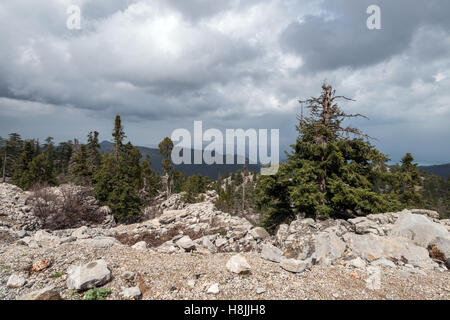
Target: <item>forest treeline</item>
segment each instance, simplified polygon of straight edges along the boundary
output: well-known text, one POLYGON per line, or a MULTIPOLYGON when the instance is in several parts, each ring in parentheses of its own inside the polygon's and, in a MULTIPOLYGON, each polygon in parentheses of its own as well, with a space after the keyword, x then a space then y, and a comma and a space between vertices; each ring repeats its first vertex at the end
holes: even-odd
POLYGON ((158 195, 184 192, 183 199, 188 202, 197 202, 202 200, 200 195, 208 190, 215 189, 219 195, 216 204, 219 210, 239 215, 254 214, 260 215, 262 224, 269 230, 274 230, 280 223, 287 222, 299 214, 309 217, 346 218, 370 214, 401 210, 405 208, 423 208, 437 210, 443 218, 450 215, 450 185, 449 180, 419 170, 412 155, 408 153, 403 157, 400 164, 387 166, 388 158, 370 143, 371 138, 359 129, 342 125, 345 119, 364 116, 359 114, 347 114, 337 105, 339 100, 351 100, 342 96, 337 96, 331 86, 324 84, 319 97, 301 101, 309 112, 307 116, 301 116, 297 127, 298 135, 286 162, 282 163, 277 174, 272 176, 262 176, 249 170, 244 166, 240 171, 220 176, 215 180, 199 175, 187 176, 175 170, 170 158, 174 145, 168 137, 159 143, 159 153, 162 157, 162 174, 153 170, 150 157, 143 158, 138 148, 125 141, 126 137, 120 116, 116 115, 112 137, 113 147, 110 153, 100 153, 99 133, 95 131, 89 133, 85 145, 76 140, 55 144, 51 136, 42 143, 34 139, 22 139, 18 133, 11 133, 7 139, 0 139, 0 167, 2 171, 2 178, 24 189, 30 189, 44 185, 57 185, 70 182, 91 187, 96 198, 111 208, 117 220, 123 222, 132 222, 139 219, 145 206, 150 205, 158 195))

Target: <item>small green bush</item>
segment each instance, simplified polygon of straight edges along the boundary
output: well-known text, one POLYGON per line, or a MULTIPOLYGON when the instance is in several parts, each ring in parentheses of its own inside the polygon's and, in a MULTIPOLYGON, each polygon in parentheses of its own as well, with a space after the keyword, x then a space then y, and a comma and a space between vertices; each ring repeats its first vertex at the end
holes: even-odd
POLYGON ((84 296, 84 300, 103 300, 111 293, 111 289, 106 288, 98 289, 94 287, 86 292, 84 296))

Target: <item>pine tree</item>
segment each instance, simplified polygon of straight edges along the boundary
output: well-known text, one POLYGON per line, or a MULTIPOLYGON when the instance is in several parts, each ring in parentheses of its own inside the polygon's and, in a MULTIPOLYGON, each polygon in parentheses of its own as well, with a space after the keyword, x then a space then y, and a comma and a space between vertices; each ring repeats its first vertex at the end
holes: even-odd
POLYGON ((11 133, 8 140, 4 140, 0 141, 3 145, 0 150, 0 155, 2 159, 2 181, 6 183, 6 176, 10 177, 14 175, 14 164, 17 160, 21 151, 23 145, 23 141, 18 133, 11 133))
POLYGON ((393 171, 394 189, 393 187, 394 192, 398 197, 399 201, 406 207, 410 208, 423 206, 424 204, 422 193, 422 181, 417 165, 413 163, 414 159, 410 153, 407 153, 401 160, 401 165, 394 167, 393 171))
POLYGON ((33 160, 34 156, 34 149, 35 151, 34 141, 30 140, 25 140, 23 148, 16 163, 14 170, 14 174, 12 178, 13 183, 17 185, 23 189, 29 189, 32 185, 33 182, 31 178, 29 173, 30 165, 33 160))
POLYGON ((88 159, 87 148, 85 144, 78 145, 78 141, 76 144, 76 148, 72 155, 71 160, 70 174, 72 178, 76 183, 83 184, 89 184, 91 176, 91 173, 89 169, 88 163, 88 159))
POLYGON ((166 179, 166 187, 167 197, 169 197, 171 193, 171 186, 174 175, 174 169, 172 163, 170 159, 171 155, 174 145, 171 139, 167 137, 163 139, 163 140, 159 145, 159 154, 163 157, 162 159, 163 171, 165 175, 166 179))
POLYGON ((116 159, 116 161, 119 161, 119 154, 123 145, 123 140, 126 138, 121 121, 120 115, 116 115, 114 129, 112 134, 114 143, 114 155, 116 159))
POLYGON ((94 195, 105 205, 110 206, 116 219, 122 222, 135 222, 139 217, 143 203, 139 195, 140 188, 143 184, 142 180, 140 162, 141 154, 137 148, 133 147, 131 143, 123 144, 125 136, 119 115, 117 115, 115 121, 115 127, 113 132, 114 144, 114 152, 112 155, 104 154, 100 169, 95 172, 93 177, 94 195))
POLYGON ((368 142, 368 136, 356 128, 343 126, 343 121, 348 118, 363 117, 359 114, 347 114, 341 110, 337 103, 339 99, 352 100, 342 96, 337 96, 331 86, 324 83, 320 97, 299 102, 305 103, 310 112, 310 117, 300 118, 297 128, 299 135, 296 142, 292 147, 293 151, 289 154, 287 163, 281 165, 277 175, 261 178, 256 192, 258 196, 257 202, 260 209, 266 208, 268 212, 265 218, 266 226, 273 229, 278 223, 291 219, 297 214, 301 213, 311 217, 347 217, 388 211, 398 208, 398 204, 390 195, 382 193, 383 185, 375 184, 375 179, 384 176, 380 173, 386 166, 387 157, 368 142))
POLYGON ((30 164, 28 172, 29 177, 30 185, 31 186, 38 183, 47 183, 50 185, 56 185, 56 178, 54 174, 53 166, 51 164, 48 157, 45 153, 42 153, 37 156, 33 158, 32 162, 30 164))
POLYGON ((161 179, 160 175, 153 171, 149 155, 147 155, 145 159, 141 162, 141 170, 143 182, 143 197, 148 204, 157 194, 161 186, 161 179))
POLYGON ((96 131, 88 133, 88 141, 86 149, 87 153, 87 159, 89 171, 92 175, 97 171, 100 166, 101 162, 100 150, 100 146, 98 136, 99 138, 99 133, 96 131))
POLYGON ((186 192, 183 198, 186 202, 190 203, 194 203, 202 199, 198 198, 199 194, 206 192, 208 185, 212 182, 208 178, 200 175, 193 175, 186 179, 181 188, 181 191, 186 192))
POLYGON ((56 156, 58 165, 57 168, 57 173, 62 175, 65 177, 68 173, 70 160, 72 156, 73 146, 73 142, 70 140, 66 142, 61 142, 58 146, 56 150, 56 156))

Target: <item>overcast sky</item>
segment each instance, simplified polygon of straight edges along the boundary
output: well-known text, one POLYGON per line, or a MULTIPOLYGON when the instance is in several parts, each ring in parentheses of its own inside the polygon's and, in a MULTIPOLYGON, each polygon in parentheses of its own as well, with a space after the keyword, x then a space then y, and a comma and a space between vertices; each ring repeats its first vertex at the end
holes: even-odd
POLYGON ((241 0, 6 0, 1 0, 0 8, 0 137, 18 131, 24 138, 53 136, 58 141, 85 137, 90 130, 99 130, 102 139, 110 139, 115 113, 121 114, 127 135, 135 145, 153 146, 178 127, 193 130, 193 120, 203 120, 203 128, 279 128, 281 148, 285 149, 296 140, 295 117, 299 110, 298 99, 319 95, 321 83, 326 79, 341 94, 357 100, 341 105, 345 111, 365 114, 371 119, 352 122, 377 139, 373 142, 396 162, 407 152, 412 152, 418 162, 428 164, 450 162, 450 1, 446 0, 241 0), (366 8, 373 3, 381 7, 381 30, 368 30, 366 8), (66 25, 69 5, 78 5, 82 11, 81 30, 69 30, 66 25))

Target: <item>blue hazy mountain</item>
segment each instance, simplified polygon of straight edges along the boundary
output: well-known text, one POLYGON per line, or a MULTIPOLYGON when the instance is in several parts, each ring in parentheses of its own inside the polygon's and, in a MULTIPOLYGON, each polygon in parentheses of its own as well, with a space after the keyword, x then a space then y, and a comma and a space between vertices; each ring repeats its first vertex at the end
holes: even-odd
MULTIPOLYGON (((228 173, 232 173, 242 169, 244 165, 240 164, 236 164, 240 156, 235 155, 234 160, 235 164, 214 164, 210 165, 206 164, 186 164, 174 165, 175 169, 189 176, 196 174, 201 174, 215 180, 219 175, 219 174, 224 175, 228 173)), ((159 149, 155 148, 136 146, 144 158, 149 154, 152 166, 155 171, 162 172, 162 156, 158 154, 159 149)), ((108 141, 104 141, 100 143, 101 148, 100 151, 104 153, 108 153, 112 151, 113 147, 112 143, 108 141)), ((247 164, 248 170, 259 172, 261 167, 260 165, 247 164)), ((191 155, 191 159, 194 159, 194 150, 190 149, 191 155)), ((225 163, 225 156, 222 155, 223 158, 225 163)), ((249 162, 247 158, 246 163, 249 162)))
POLYGON ((450 175, 450 163, 446 163, 448 164, 437 165, 425 166, 419 166, 419 169, 423 170, 431 174, 437 175, 443 177, 441 178, 447 179, 450 175))

